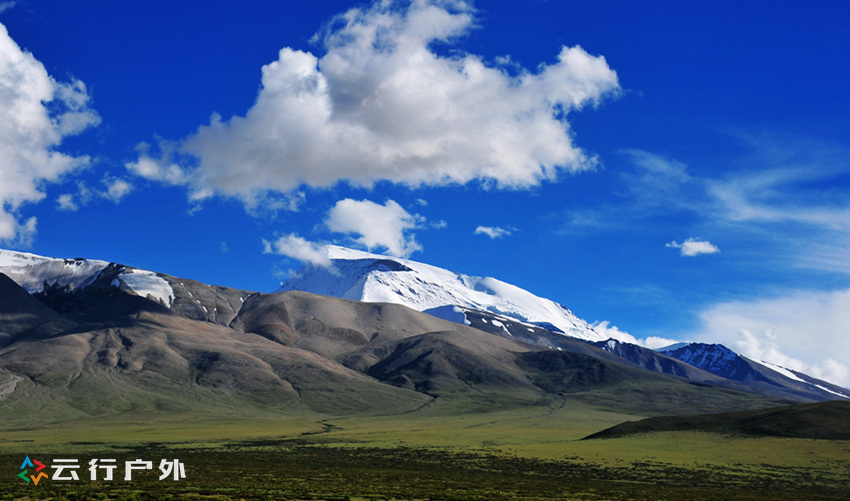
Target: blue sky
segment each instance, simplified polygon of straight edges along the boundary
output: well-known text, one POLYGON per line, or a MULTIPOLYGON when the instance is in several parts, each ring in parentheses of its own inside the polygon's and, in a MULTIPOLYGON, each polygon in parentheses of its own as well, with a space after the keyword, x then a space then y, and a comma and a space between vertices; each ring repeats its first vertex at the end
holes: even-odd
POLYGON ((318 246, 333 243, 398 254, 470 275, 491 275, 567 305, 583 319, 627 333, 651 346, 659 338, 720 342, 749 355, 850 385, 850 130, 848 5, 842 2, 612 2, 605 1, 351 2, 76 2, 19 0, 0 4, 0 238, 4 247, 52 256, 99 258, 232 287, 270 292, 318 246))

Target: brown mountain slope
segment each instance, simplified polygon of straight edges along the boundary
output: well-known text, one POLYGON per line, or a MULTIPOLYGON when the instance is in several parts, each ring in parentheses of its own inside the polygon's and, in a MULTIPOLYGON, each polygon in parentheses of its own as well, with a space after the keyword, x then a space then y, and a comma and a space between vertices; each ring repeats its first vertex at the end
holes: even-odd
POLYGON ((139 310, 109 323, 84 324, 50 338, 15 342, 0 350, 0 368, 25 379, 16 391, 3 399, 4 408, 48 405, 86 414, 110 414, 133 411, 186 410, 219 406, 237 408, 242 406, 262 408, 272 411, 332 413, 405 411, 431 401, 427 396, 385 384, 313 352, 276 343, 255 334, 241 332, 206 322, 189 320, 151 303, 154 307, 139 310))
POLYGON ((650 372, 610 356, 594 356, 598 348, 588 345, 588 353, 570 353, 522 343, 473 328, 435 318, 399 305, 363 303, 293 291, 278 294, 254 296, 248 300, 231 327, 259 333, 280 343, 313 351, 386 383, 441 397, 462 394, 486 393, 492 401, 517 402, 535 403, 545 398, 579 398, 606 408, 661 415, 687 408, 691 413, 776 406, 780 401, 704 384, 694 384, 677 377, 650 372))
MULTIPOLYGON (((193 319, 195 309, 174 308, 113 288, 97 288, 54 299, 83 323, 44 337, 15 338, 0 349, 0 370, 19 380, 15 390, 0 399, 0 417, 14 419, 67 419, 81 415, 189 412, 242 414, 249 412, 300 414, 402 413, 417 408, 437 398, 481 399, 490 406, 524 405, 564 398, 579 398, 606 408, 665 413, 686 403, 693 412, 764 407, 778 402, 733 391, 692 385, 678 378, 654 374, 616 362, 576 353, 566 358, 557 352, 495 336, 468 326, 452 323, 397 305, 363 303, 297 292, 244 297, 234 290, 223 316, 193 319), (216 324, 226 319, 237 300, 242 306, 228 326, 216 324), (658 395, 653 406, 643 405, 647 394, 658 395), (587 379, 575 374, 603 375, 587 379)), ((30 299, 9 284, 5 293, 10 305, 30 299)), ((206 303, 216 304, 213 290, 206 303)), ((9 305, 2 314, 11 314, 15 307, 9 305)), ((45 318, 57 316, 42 308, 45 318)))

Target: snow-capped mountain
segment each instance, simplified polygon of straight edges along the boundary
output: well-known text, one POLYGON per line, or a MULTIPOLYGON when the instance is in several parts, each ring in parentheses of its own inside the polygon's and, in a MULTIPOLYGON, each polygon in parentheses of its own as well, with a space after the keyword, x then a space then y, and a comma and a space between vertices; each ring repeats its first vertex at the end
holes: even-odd
POLYGON ((67 287, 75 290, 83 288, 90 284, 110 263, 104 261, 81 259, 60 259, 44 257, 33 254, 4 250, 0 250, 0 271, 16 282, 23 288, 32 294, 40 292, 49 287, 67 287))
MULTIPOLYGON (((307 265, 282 288, 323 294, 319 296, 301 293, 263 294, 217 286, 105 261, 81 259, 55 259, 24 253, 0 250, 0 277, 0 347, 35 341, 47 343, 67 332, 82 333, 120 324, 124 332, 140 318, 160 318, 151 325, 172 326, 193 338, 214 331, 249 333, 285 347, 314 350, 322 357, 346 354, 342 360, 350 370, 370 371, 376 366, 386 370, 387 381, 430 388, 431 361, 419 367, 421 373, 407 373, 409 357, 434 356, 457 363, 474 380, 487 371, 500 372, 506 362, 531 349, 514 369, 534 371, 533 381, 549 381, 538 372, 572 364, 608 365, 611 375, 642 368, 655 375, 629 371, 630 377, 640 379, 672 376, 677 381, 687 380, 707 388, 721 387, 777 399, 808 402, 850 397, 850 391, 795 371, 749 360, 720 345, 692 344, 670 347, 663 353, 605 338, 561 305, 495 279, 466 276, 425 264, 336 247, 327 249, 330 264, 326 267, 307 265), (413 336, 388 352, 385 339, 378 336, 376 352, 346 352, 364 349, 378 330, 361 326, 366 316, 383 326, 387 334, 413 336), (425 316, 406 308, 350 302, 322 296, 333 296, 373 303, 396 303, 432 314, 425 316), (497 362, 480 359, 500 347, 515 355, 500 355, 497 362), (293 321, 296 311, 309 316, 293 321), (462 324, 453 329, 443 319, 462 324), (417 332, 433 334, 420 340, 417 332), (323 326, 322 322, 334 322, 334 328, 323 326)), ((162 339, 153 335, 138 345, 162 339)), ((150 336, 148 323, 139 331, 150 336)))
POLYGON ((206 284, 112 262, 79 258, 71 259, 59 259, 0 249, 0 273, 5 274, 25 290, 52 308, 77 320, 82 311, 108 315, 104 309, 106 298, 122 292, 149 299, 184 317, 223 325, 227 325, 237 314, 244 302, 254 292, 206 284))
MULTIPOLYGON (((49 288, 64 288, 70 290, 81 290, 92 284, 106 270, 117 265, 104 261, 78 258, 74 259, 61 259, 44 257, 33 254, 4 250, 0 249, 0 272, 6 275, 32 294, 40 293, 49 288)), ((111 286, 125 289, 142 297, 150 296, 164 305, 170 307, 174 301, 175 295, 171 285, 156 273, 124 266, 119 266, 111 282, 111 286)))
POLYGON ((437 267, 405 259, 383 256, 336 246, 326 246, 325 251, 331 263, 330 267, 306 264, 277 291, 297 290, 358 301, 395 303, 457 322, 465 322, 463 308, 490 312, 531 325, 585 340, 603 340, 607 337, 595 332, 588 323, 574 315, 569 309, 551 300, 539 297, 523 289, 490 277, 478 277, 461 274, 437 267))
POLYGON ((690 343, 684 345, 680 344, 659 351, 694 366, 734 380, 741 381, 750 378, 758 377, 756 371, 749 365, 745 359, 733 351, 720 344, 690 343))
POLYGON ((823 395, 824 397, 850 399, 850 391, 804 374, 765 362, 757 362, 741 355, 720 344, 690 343, 685 345, 679 344, 659 350, 660 352, 689 364, 730 380, 746 383, 761 383, 770 385, 791 387, 799 390, 823 395))

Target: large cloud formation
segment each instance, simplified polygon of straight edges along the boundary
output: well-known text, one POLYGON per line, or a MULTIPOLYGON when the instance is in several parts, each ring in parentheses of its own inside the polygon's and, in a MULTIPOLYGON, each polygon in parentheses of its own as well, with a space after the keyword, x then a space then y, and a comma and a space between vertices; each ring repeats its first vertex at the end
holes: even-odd
POLYGON ((100 121, 99 115, 88 107, 89 96, 82 81, 76 80, 66 83, 58 82, 49 75, 43 65, 31 54, 22 50, 10 37, 5 26, 0 23, 0 241, 12 241, 16 239, 23 243, 31 238, 36 228, 36 219, 32 217, 22 222, 18 212, 21 205, 38 201, 44 198, 43 183, 58 181, 62 175, 89 164, 88 156, 75 157, 55 151, 65 137, 79 133, 100 121))
POLYGON ((520 188, 555 179, 561 171, 578 171, 590 168, 597 162, 572 143, 567 113, 598 101, 619 89, 617 76, 602 56, 591 56, 580 47, 562 47, 554 64, 540 64, 534 72, 485 62, 480 56, 456 52, 452 44, 472 29, 474 9, 462 0, 415 0, 411 2, 377 1, 369 8, 356 8, 334 18, 316 38, 326 49, 322 57, 289 48, 281 49, 278 60, 262 68, 262 86, 254 106, 244 115, 225 120, 217 116, 181 142, 165 145, 159 155, 144 151, 127 168, 146 178, 188 187, 194 200, 218 194, 237 197, 252 206, 270 192, 290 192, 301 186, 328 187, 342 181, 366 187, 381 179, 413 186, 479 181, 499 187, 520 188))

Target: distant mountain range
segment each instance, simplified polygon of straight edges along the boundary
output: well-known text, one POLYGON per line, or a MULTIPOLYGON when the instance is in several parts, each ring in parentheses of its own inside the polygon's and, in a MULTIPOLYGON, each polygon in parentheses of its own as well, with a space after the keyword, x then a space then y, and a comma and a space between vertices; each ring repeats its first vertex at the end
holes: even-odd
POLYGON ((582 400, 599 408, 645 416, 758 409, 788 403, 850 398, 849 391, 796 372, 756 363, 717 345, 689 345, 661 353, 603 337, 566 308, 497 279, 469 277, 419 263, 335 247, 330 249, 331 267, 306 266, 277 293, 265 294, 217 286, 105 261, 51 258, 0 250, 0 417, 8 422, 35 418, 54 421, 88 415, 200 412, 238 416, 246 413, 333 414, 404 412, 447 399, 478 408, 531 405, 554 400, 582 400))
POLYGON ((578 349, 574 339, 589 341, 595 346, 648 370, 699 380, 709 380, 707 372, 723 379, 755 388, 761 393, 783 398, 820 400, 836 398, 850 398, 850 391, 815 378, 770 364, 747 359, 723 346, 698 343, 681 343, 657 352, 635 345, 607 338, 564 306, 493 278, 468 276, 410 260, 385 256, 329 245, 326 250, 330 266, 307 264, 282 285, 279 291, 298 290, 359 301, 401 304, 448 320, 473 326, 500 336, 554 349, 573 351, 578 349), (694 373, 693 367, 703 370, 694 373))
MULTIPOLYGON (((737 354, 720 344, 690 343, 671 349, 658 350, 659 355, 670 357, 690 366, 699 368, 723 379, 743 384, 759 394, 804 401, 809 400, 813 401, 839 399, 850 399, 850 392, 846 389, 804 374, 763 362, 759 363, 737 354)), ((647 350, 638 346, 609 339, 606 343, 595 343, 600 347, 652 370, 667 373, 676 374, 676 369, 666 368, 655 357, 646 355, 647 350)))

